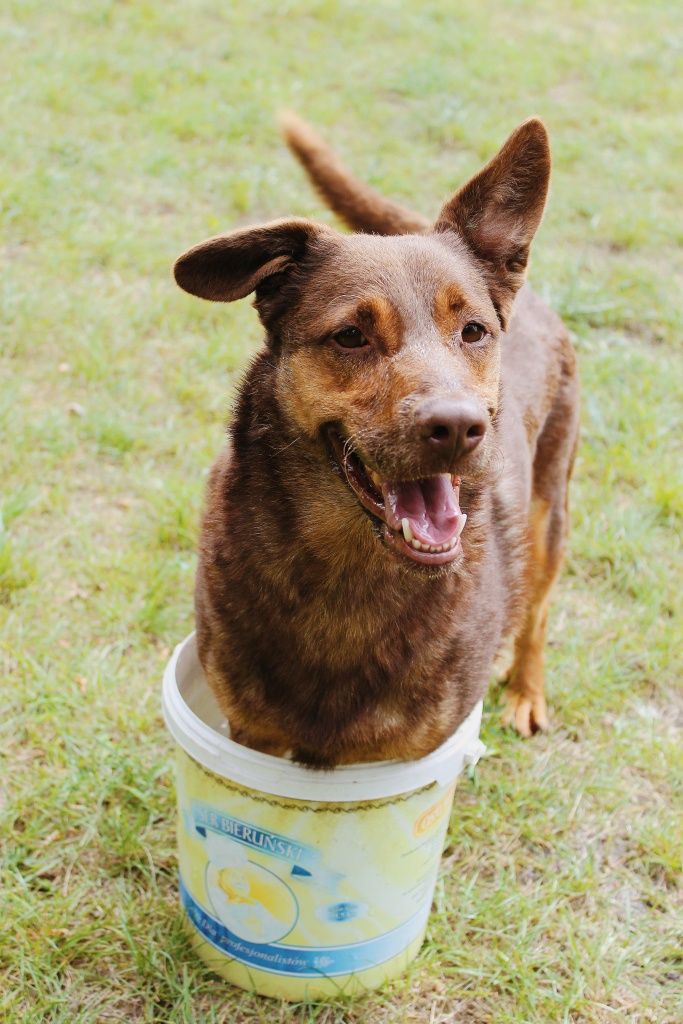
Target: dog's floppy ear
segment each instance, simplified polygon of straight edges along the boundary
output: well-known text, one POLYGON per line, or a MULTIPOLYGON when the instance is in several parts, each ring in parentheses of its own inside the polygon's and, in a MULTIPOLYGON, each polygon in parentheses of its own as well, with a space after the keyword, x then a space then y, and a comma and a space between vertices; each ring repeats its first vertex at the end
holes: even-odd
POLYGON ((246 296, 273 275, 282 273, 301 262, 310 244, 325 228, 304 219, 277 220, 267 224, 209 238, 190 249, 178 258, 173 269, 176 283, 187 292, 208 300, 230 302, 246 296))
POLYGON ((506 329, 514 297, 523 282, 531 242, 541 220, 547 196, 551 162, 548 136, 544 124, 538 118, 531 118, 523 123, 513 132, 495 157, 445 204, 434 227, 435 232, 455 231, 482 264, 487 277, 491 295, 502 325, 506 329))

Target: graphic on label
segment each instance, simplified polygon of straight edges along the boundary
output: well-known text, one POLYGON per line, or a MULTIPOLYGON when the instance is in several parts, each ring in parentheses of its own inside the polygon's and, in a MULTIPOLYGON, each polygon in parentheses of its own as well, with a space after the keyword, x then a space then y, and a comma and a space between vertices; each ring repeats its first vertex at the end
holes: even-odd
POLYGON ((367 907, 363 904, 346 900, 318 908, 315 915, 321 920, 336 923, 343 923, 364 917, 367 911, 367 907))
POLYGON ((414 823, 413 830, 415 836, 421 836, 427 832, 450 811, 452 801, 455 789, 454 783, 441 797, 436 803, 426 809, 418 818, 414 823))
POLYGON ((248 862, 242 865, 219 866, 210 861, 206 870, 206 889, 214 911, 220 921, 240 938, 256 943, 270 943, 279 941, 291 931, 298 917, 298 907, 296 899, 286 883, 264 867, 248 862))

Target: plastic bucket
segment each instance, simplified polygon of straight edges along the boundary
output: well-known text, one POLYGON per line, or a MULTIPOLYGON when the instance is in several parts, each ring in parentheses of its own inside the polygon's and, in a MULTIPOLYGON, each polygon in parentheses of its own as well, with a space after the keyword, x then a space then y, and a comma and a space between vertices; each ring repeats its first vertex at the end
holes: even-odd
POLYGON ((482 709, 479 703, 452 737, 430 755, 418 761, 371 763, 318 772, 238 745, 229 739, 229 728, 204 678, 193 634, 177 647, 164 673, 162 712, 177 745, 178 838, 181 900, 198 954, 218 973, 240 987, 269 996, 297 1000, 360 994, 401 973, 419 950, 424 937, 457 778, 466 764, 475 764, 485 748, 478 738, 482 709))

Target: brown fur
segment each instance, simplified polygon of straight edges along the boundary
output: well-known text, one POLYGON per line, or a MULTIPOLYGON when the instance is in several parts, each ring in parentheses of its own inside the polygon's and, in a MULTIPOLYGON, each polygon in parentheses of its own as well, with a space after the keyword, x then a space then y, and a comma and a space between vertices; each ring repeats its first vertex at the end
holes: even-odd
POLYGON ((208 490, 196 590, 198 643, 201 662, 238 741, 318 767, 374 759, 420 757, 432 750, 457 727, 485 691, 494 658, 506 636, 516 635, 515 658, 508 689, 508 718, 524 734, 546 726, 542 658, 549 591, 559 569, 567 526, 567 488, 577 435, 577 383, 573 351, 559 319, 522 283, 529 247, 543 211, 549 174, 548 138, 540 121, 525 121, 491 162, 444 206, 434 228, 354 180, 307 125, 289 116, 286 137, 330 205, 354 228, 379 234, 346 236, 304 220, 283 221, 210 239, 179 258, 174 272, 181 287, 204 297, 228 302, 254 290, 267 341, 242 381, 227 448, 213 467, 208 490), (373 522, 331 460, 324 430, 335 424, 368 467, 387 479, 403 480, 449 471, 462 476, 460 505, 468 515, 461 558, 440 570, 416 565, 386 549, 373 522), (416 425, 422 402, 455 397, 477 410, 486 424, 486 435, 473 452, 456 460, 426 450, 416 425), (340 352, 330 336, 351 323, 370 341, 361 352, 340 352), (459 331, 473 319, 490 332, 480 346, 459 341, 459 331))

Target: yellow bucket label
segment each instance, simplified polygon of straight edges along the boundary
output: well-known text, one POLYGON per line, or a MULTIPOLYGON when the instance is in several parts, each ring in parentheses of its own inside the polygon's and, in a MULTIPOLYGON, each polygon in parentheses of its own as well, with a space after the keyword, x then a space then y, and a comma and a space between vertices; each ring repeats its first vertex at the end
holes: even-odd
POLYGON ((334 981, 333 993, 351 976, 375 985, 400 971, 417 950, 427 920, 455 786, 439 787, 437 783, 415 792, 381 800, 336 804, 314 803, 278 798, 239 787, 207 771, 180 749, 178 755, 179 847, 182 902, 190 922, 202 940, 201 953, 236 984, 296 999, 305 991, 328 991, 319 982, 334 981))

